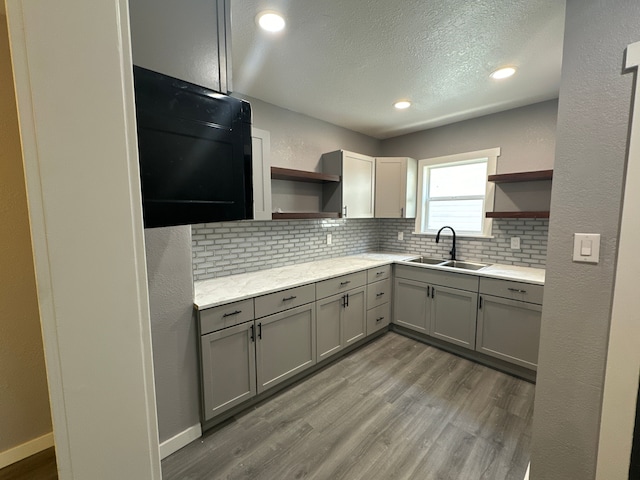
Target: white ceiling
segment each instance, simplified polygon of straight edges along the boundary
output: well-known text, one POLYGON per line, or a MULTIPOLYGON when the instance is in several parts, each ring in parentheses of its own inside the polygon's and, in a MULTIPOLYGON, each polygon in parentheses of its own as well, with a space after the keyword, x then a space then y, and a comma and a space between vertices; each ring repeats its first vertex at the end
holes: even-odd
POLYGON ((232 0, 233 87, 235 91, 378 138, 387 138, 558 97, 560 78, 565 7, 565 0, 232 0), (287 27, 281 34, 271 35, 257 30, 255 15, 265 9, 280 11, 286 17, 287 27), (500 83, 488 77, 491 71, 505 64, 519 67, 517 75, 500 83), (397 111, 391 105, 400 98, 409 98, 414 104, 409 110, 397 111))

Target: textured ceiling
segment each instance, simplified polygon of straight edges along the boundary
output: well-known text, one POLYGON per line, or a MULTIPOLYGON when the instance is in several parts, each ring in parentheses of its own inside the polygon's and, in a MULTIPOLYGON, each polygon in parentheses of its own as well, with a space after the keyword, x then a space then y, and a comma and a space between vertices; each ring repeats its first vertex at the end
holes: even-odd
POLYGON ((559 89, 564 25, 565 0, 552 0, 232 0, 232 31, 234 90, 282 107, 314 117, 378 138, 386 138, 521 106, 557 97, 559 89), (281 34, 271 35, 257 30, 255 15, 265 9, 278 10, 286 16, 287 28, 281 34), (488 76, 493 69, 506 64, 519 66, 518 74, 510 79, 497 82, 488 76), (413 107, 399 112, 391 106, 399 98, 412 99, 413 107))

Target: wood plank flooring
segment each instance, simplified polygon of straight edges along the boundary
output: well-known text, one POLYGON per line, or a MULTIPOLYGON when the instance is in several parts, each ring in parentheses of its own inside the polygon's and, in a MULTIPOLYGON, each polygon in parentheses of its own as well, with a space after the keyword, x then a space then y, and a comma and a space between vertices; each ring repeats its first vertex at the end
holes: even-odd
POLYGON ((237 479, 283 480, 289 479, 374 480, 412 479, 421 480, 523 480, 527 468, 533 411, 534 386, 529 383, 393 333, 389 333, 323 370, 232 420, 162 461, 164 480, 237 479))
POLYGON ((55 451, 53 447, 33 455, 25 459, 8 466, 0 470, 0 480, 58 480, 56 464, 55 451))

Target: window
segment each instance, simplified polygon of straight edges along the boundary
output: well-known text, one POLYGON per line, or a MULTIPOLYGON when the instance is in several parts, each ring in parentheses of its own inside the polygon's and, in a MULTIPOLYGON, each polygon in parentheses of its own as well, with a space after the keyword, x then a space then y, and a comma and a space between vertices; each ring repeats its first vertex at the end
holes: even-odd
POLYGON ((491 219, 485 218, 485 212, 493 210, 494 185, 487 181, 487 176, 496 172, 496 159, 500 154, 500 148, 422 160, 419 161, 419 180, 418 213, 416 217, 416 233, 435 234, 440 228, 446 225, 453 227, 457 233, 475 236, 491 236, 491 219))

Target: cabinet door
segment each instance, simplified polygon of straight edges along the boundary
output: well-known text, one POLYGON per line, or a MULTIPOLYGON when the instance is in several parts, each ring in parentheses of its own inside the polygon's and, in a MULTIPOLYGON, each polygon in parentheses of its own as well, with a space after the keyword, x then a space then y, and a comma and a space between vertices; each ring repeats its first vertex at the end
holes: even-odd
POLYGON ((342 316, 343 345, 347 346, 364 338, 366 334, 366 302, 365 287, 361 287, 347 292, 347 298, 346 305, 343 309, 342 316))
POLYGON ((178 2, 170 0, 130 0, 129 7, 133 64, 220 92, 227 93, 230 89, 230 69, 226 63, 231 60, 228 54, 227 31, 230 35, 230 0, 186 0, 178 2))
POLYGON ((407 181, 406 175, 407 158, 376 158, 376 165, 375 192, 375 218, 403 218, 405 215, 405 205, 407 181))
POLYGON ((201 337, 202 382, 204 405, 204 419, 207 420, 250 398, 256 394, 255 347, 253 337, 254 321, 246 323, 205 335, 201 337))
POLYGON ((391 307, 391 302, 388 302, 367 311, 367 335, 370 335, 380 330, 385 328, 389 325, 390 321, 391 307))
POLYGON ((372 218, 374 214, 375 159, 371 157, 347 152, 343 152, 342 181, 343 214, 348 218, 372 218))
POLYGON ((537 368, 542 306, 534 304, 485 295, 482 295, 478 311, 477 339, 476 350, 491 356, 531 369, 537 368))
POLYGON ((257 331, 256 353, 257 357, 257 389, 260 393, 308 368, 316 363, 316 319, 314 302, 302 306, 260 319, 256 321, 257 331))
POLYGON ((339 294, 317 301, 316 304, 317 358, 318 362, 335 354, 343 348, 342 337, 342 328, 341 315, 343 308, 344 298, 344 294, 339 294))
POLYGON ((432 296, 431 312, 430 335, 439 339, 471 349, 475 349, 476 320, 478 293, 438 286, 432 286, 431 296, 432 296))
POLYGON ((430 294, 431 288, 428 284, 407 279, 397 278, 394 284, 394 306, 393 323, 427 334, 429 333, 430 317, 430 294))
POLYGON ((272 220, 271 203, 271 174, 270 151, 270 132, 252 127, 252 150, 253 184, 254 220, 272 220))

